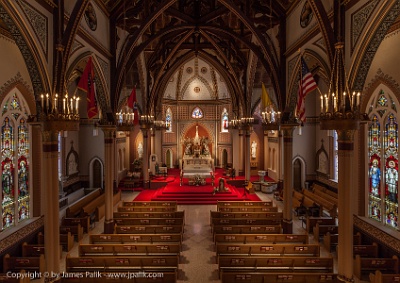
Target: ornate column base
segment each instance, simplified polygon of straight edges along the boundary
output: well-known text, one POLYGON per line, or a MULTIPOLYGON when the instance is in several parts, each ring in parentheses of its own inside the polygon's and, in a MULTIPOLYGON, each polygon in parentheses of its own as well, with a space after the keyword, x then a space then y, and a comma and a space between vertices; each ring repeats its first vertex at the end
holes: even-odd
POLYGON ((347 278, 347 277, 343 275, 339 275, 338 273, 337 278, 338 280, 342 282, 354 283, 356 281, 352 278, 347 278))
POLYGON ((114 221, 112 220, 106 220, 104 223, 104 234, 113 234, 114 232, 114 221))
POLYGON ((285 219, 283 219, 282 223, 283 233, 286 234, 292 234, 293 232, 293 220, 285 219))

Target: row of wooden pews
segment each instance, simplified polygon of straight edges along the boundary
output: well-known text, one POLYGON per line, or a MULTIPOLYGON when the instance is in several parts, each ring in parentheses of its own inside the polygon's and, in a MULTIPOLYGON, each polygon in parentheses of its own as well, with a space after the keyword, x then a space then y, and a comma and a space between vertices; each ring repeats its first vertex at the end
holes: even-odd
POLYGON ((282 234, 281 224, 283 218, 281 213, 276 210, 263 210, 258 208, 270 208, 274 207, 272 202, 257 202, 243 203, 235 202, 222 202, 217 204, 217 211, 210 211, 210 223, 215 245, 216 258, 220 278, 223 283, 239 282, 243 283, 282 282, 336 282, 336 276, 333 272, 333 257, 320 257, 320 244, 309 244, 307 235, 282 234), (235 208, 230 210, 225 208, 235 208))
MULTIPOLYGON (((177 202, 123 202, 118 208, 118 212, 114 212, 115 234, 89 235, 89 244, 79 244, 79 257, 66 256, 66 272, 99 272, 103 275, 112 273, 131 274, 130 282, 146 283, 151 282, 177 282, 178 272, 184 225, 184 211, 178 211, 177 202), (150 278, 134 278, 132 274, 142 272, 160 274, 160 277, 150 278)), ((99 282, 85 277, 85 281, 73 281, 63 280, 63 282, 99 282)), ((107 278, 107 282, 126 282, 121 279, 107 278)))

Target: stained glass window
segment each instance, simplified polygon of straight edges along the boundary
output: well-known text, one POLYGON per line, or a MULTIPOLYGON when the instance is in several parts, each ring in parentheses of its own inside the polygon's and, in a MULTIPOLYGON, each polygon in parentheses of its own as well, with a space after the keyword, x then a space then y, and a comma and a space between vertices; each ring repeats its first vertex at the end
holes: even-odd
POLYGON ((368 211, 369 217, 386 225, 397 229, 398 225, 398 153, 398 130, 397 113, 392 110, 396 109, 392 105, 394 101, 393 97, 381 90, 373 99, 370 105, 374 105, 370 112, 369 116, 372 121, 368 130, 368 159, 369 163, 368 174, 369 180, 368 187, 369 191, 368 206, 368 211))
POLYGON ((198 107, 196 107, 192 112, 192 118, 197 119, 203 118, 203 111, 198 107))
POLYGON ((166 112, 166 127, 167 127, 166 131, 168 132, 172 132, 172 112, 170 108, 168 108, 166 112))
POLYGON ((222 114, 221 123, 221 132, 228 132, 228 121, 229 123, 228 117, 228 113, 225 107, 222 114))
POLYGON ((2 107, 0 149, 2 189, 0 192, 2 201, 2 217, 1 230, 17 225, 21 221, 30 217, 30 197, 29 172, 30 168, 29 163, 30 145, 29 134, 29 128, 26 122, 27 112, 24 108, 20 95, 15 92, 4 99, 2 107))

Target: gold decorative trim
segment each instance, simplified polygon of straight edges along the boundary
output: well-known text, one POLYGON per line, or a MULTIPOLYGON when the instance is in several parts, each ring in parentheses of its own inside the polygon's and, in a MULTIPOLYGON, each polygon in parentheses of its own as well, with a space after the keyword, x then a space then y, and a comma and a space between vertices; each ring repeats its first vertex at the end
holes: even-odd
MULTIPOLYGON (((44 226, 44 217, 28 220, 26 222, 33 221, 25 225, 21 224, 19 225, 23 226, 16 231, 5 237, 4 239, 0 240, 0 253, 2 253, 7 250, 21 242, 25 238, 31 235, 38 233, 40 229, 44 226)), ((7 235, 7 230, 3 232, 2 233, 2 234, 7 235)))

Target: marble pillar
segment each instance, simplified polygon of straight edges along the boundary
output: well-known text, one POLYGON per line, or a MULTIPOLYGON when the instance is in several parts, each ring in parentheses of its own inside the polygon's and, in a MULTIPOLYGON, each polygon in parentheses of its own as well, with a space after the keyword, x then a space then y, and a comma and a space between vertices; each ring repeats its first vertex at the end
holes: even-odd
POLYGON ((113 233, 114 228, 113 213, 113 183, 115 179, 114 172, 115 163, 116 133, 116 127, 112 125, 108 126, 100 126, 104 133, 104 148, 105 152, 104 156, 105 170, 105 186, 104 190, 105 196, 105 214, 104 229, 104 233, 113 233))

